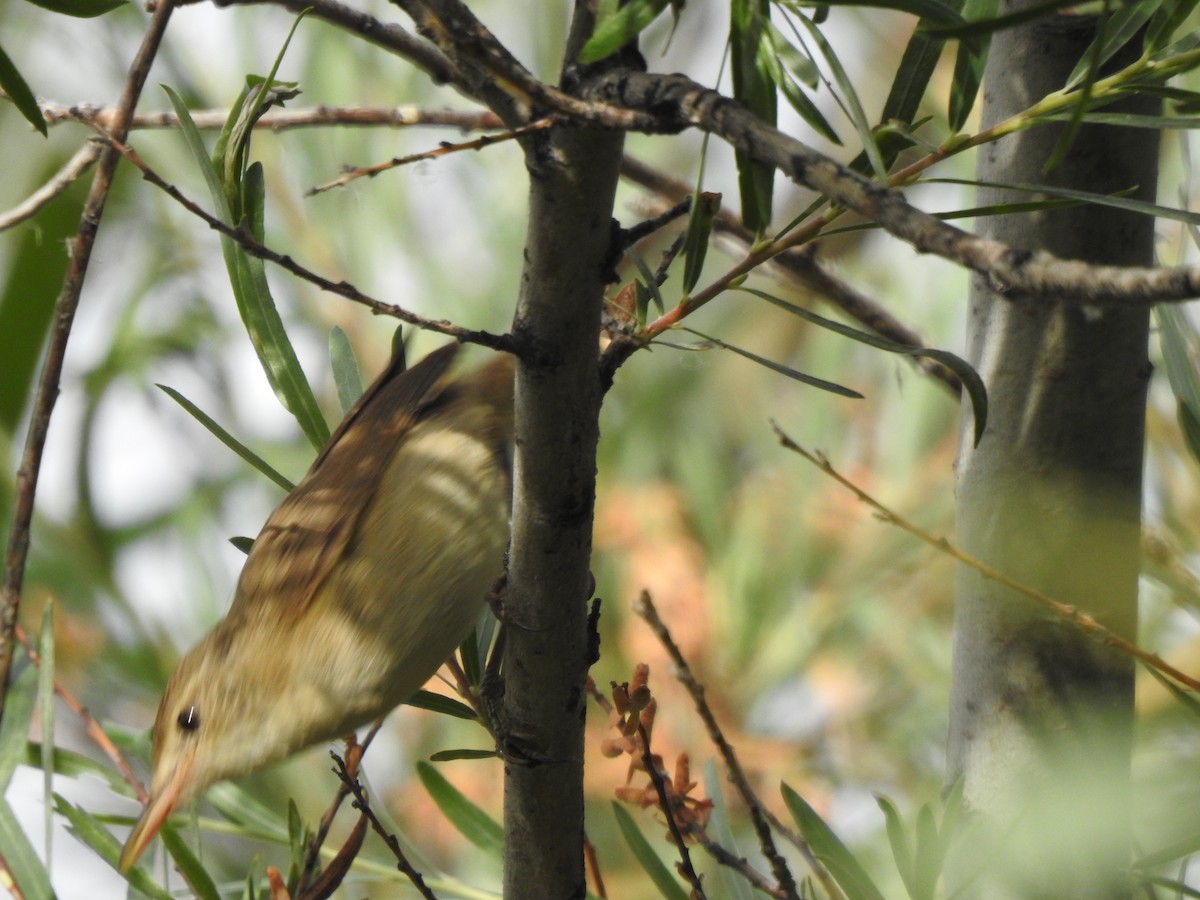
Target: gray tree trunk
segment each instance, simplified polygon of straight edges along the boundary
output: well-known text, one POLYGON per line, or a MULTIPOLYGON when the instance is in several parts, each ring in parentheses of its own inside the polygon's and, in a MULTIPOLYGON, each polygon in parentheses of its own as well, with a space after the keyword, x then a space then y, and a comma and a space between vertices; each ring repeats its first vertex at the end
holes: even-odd
MULTIPOLYGON (((1136 632, 1143 430, 1148 379, 1148 311, 1100 310, 1056 303, 1053 297, 1002 297, 977 277, 970 292, 969 353, 987 384, 992 404, 988 428, 977 449, 971 447, 968 421, 958 464, 958 535, 963 549, 1002 571, 1079 609, 1129 639, 1136 632)), ((957 589, 948 777, 963 779, 967 804, 980 831, 953 877, 971 898, 1113 898, 1130 896, 1125 871, 1130 855, 1129 814, 1133 694, 1133 662, 1034 604, 960 566, 957 589)), ((1136 197, 1154 200, 1159 136, 1152 130, 1088 126, 1079 133, 1067 158, 1047 175, 1042 171, 1063 130, 1056 125, 1019 132, 981 150, 977 177, 989 182, 1035 182, 1104 193, 1139 186, 1136 197)), ((983 127, 1000 122, 1062 84, 1092 39, 1095 20, 1055 15, 994 37, 984 85, 983 127)), ((1096 262, 1147 265, 1153 260, 1153 220, 1114 210, 1086 207, 986 219, 979 230, 1013 245, 1096 262)), ((984 188, 977 199, 981 205, 1028 199, 1028 194, 984 188)), ((1005 13, 1024 3, 1003 3, 1005 13)))

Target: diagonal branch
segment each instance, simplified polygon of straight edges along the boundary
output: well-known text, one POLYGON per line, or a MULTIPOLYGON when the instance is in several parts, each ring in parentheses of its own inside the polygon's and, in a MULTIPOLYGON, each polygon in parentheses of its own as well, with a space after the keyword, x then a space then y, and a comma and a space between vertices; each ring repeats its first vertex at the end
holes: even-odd
POLYGON ((793 180, 866 217, 922 252, 932 253, 958 263, 988 278, 997 289, 1016 299, 1023 295, 1048 296, 1085 303, 1142 306, 1156 302, 1185 300, 1200 296, 1200 267, 1156 268, 1098 266, 1012 247, 1000 241, 976 237, 910 205, 902 194, 872 181, 767 124, 738 103, 683 76, 620 71, 600 77, 591 84, 585 96, 596 101, 617 104, 635 112, 651 113, 659 120, 659 130, 667 131, 695 127, 716 135, 758 161, 774 166, 793 180))
MULTIPOLYGON (((28 554, 36 488, 51 417, 57 398, 67 345, 100 222, 120 156, 115 148, 108 147, 102 152, 71 248, 68 272, 55 304, 55 318, 33 405, 27 437, 16 479, 12 524, 7 543, 3 579, 0 589, 0 718, 3 713, 5 693, 12 661, 14 635, 28 554)), ((160 45, 175 5, 174 0, 161 0, 152 18, 124 85, 112 134, 118 140, 125 140, 130 119, 160 45)))

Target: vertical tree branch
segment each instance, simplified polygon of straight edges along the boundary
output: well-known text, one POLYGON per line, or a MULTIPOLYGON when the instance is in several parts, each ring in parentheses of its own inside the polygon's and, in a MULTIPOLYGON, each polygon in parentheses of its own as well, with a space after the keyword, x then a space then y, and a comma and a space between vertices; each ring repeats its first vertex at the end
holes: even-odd
MULTIPOLYGON (((13 518, 6 551, 3 582, 0 586, 0 718, 3 714, 6 687, 11 667, 16 626, 29 544, 37 482, 51 415, 57 399, 66 349, 98 229, 120 155, 110 144, 102 152, 75 238, 71 244, 71 259, 66 278, 55 305, 55 318, 34 404, 24 450, 17 474, 13 518)), ((175 4, 175 0, 159 0, 158 7, 130 69, 110 132, 119 142, 125 140, 131 118, 175 4)))
MULTIPOLYGON (((1130 638, 1136 629, 1143 431, 1148 380, 1148 312, 1068 306, 1049 295, 1014 304, 976 275, 972 288, 969 327, 970 355, 987 384, 992 403, 987 430, 975 449, 965 437, 958 468, 959 538, 963 550, 1016 579, 1072 604, 1118 634, 1130 638)), ((948 776, 964 778, 964 798, 998 840, 977 842, 978 855, 957 874, 964 880, 986 868, 983 880, 971 887, 972 897, 1128 898, 1125 872, 1130 852, 1129 807, 1133 685, 1131 658, 1058 621, 970 569, 958 574, 948 776)), ((981 181, 1046 183, 1104 193, 1138 186, 1138 199, 1154 200, 1158 134, 1151 130, 1088 126, 1077 135, 1069 153, 1048 176, 1043 171, 1064 131, 1062 127, 1034 129, 1007 137, 980 152, 981 181)), ((1054 16, 994 36, 985 86, 984 128, 1062 84, 1094 36, 1095 20, 1054 16)), ((1085 206, 985 221, 984 236, 1048 251, 1062 257, 1124 265, 1152 264, 1153 220, 1121 211, 1085 206)), ((989 188, 978 197, 981 204, 1009 202, 1008 192, 989 188)))
MULTIPOLYGON (((506 720, 514 735, 531 742, 544 759, 539 765, 506 765, 504 895, 511 897, 582 898, 584 894, 583 732, 589 659, 588 606, 599 411, 602 393, 597 363, 601 303, 611 267, 612 211, 623 146, 621 133, 569 127, 528 139, 526 156, 531 185, 525 266, 513 333, 533 351, 525 355, 517 371, 515 489, 507 610, 510 620, 504 658, 506 720)), ((592 28, 591 13, 579 3, 568 44, 568 60, 592 28)))

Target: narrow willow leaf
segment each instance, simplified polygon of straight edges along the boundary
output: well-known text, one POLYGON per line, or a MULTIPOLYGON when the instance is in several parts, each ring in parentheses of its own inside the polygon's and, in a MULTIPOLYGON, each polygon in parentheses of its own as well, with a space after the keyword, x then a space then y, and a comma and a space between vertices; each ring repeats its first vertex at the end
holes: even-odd
POLYGON ((224 817, 237 825, 250 837, 271 841, 285 847, 288 837, 286 820, 278 810, 265 804, 252 795, 247 789, 231 781, 224 781, 216 784, 206 792, 205 798, 224 817))
POLYGON ((48 129, 40 108, 32 91, 25 80, 4 50, 0 46, 0 87, 25 119, 44 136, 48 136, 48 129))
POLYGON ((914 862, 909 840, 901 818, 895 806, 887 797, 876 794, 875 799, 885 817, 885 824, 894 862, 910 898, 917 898, 914 875, 914 862))
POLYGON ((1079 62, 1066 80, 1064 90, 1072 90, 1086 81, 1095 81, 1094 71, 1106 62, 1135 36, 1158 10, 1163 0, 1143 0, 1115 10, 1110 16, 1101 19, 1094 42, 1083 53, 1079 62))
MULTIPOLYGON (((779 49, 783 39, 772 26, 767 39, 760 46, 760 61, 765 70, 769 72, 772 80, 793 109, 815 131, 834 144, 841 145, 841 139, 813 101, 807 95, 802 87, 781 64, 782 54, 779 49)), ((784 43, 781 45, 799 55, 792 46, 784 43)))
MULTIPOLYGON (((769 0, 732 0, 730 40, 732 77, 734 98, 765 123, 774 126, 777 120, 776 86, 761 59, 760 51, 765 41, 770 46, 770 40, 766 25, 769 20, 769 0)), ((735 153, 743 222, 747 229, 757 235, 765 231, 771 220, 775 171, 773 167, 756 161, 743 151, 735 153)))
POLYGON ((786 806, 815 855, 823 862, 846 894, 848 900, 883 900, 883 896, 860 863, 809 804, 793 789, 785 783, 781 787, 786 806))
MULTIPOLYGON (((948 25, 964 25, 969 22, 956 5, 938 0, 826 0, 826 6, 846 6, 856 8, 872 8, 891 9, 907 13, 930 22, 948 25)), ((795 10, 800 7, 800 3, 788 3, 789 7, 795 10)))
POLYGON ((630 814, 617 802, 613 800, 612 805, 613 812, 623 837, 641 866, 665 900, 688 900, 688 896, 674 874, 667 867, 643 835, 630 814))
POLYGON ((743 292, 760 298, 788 312, 845 337, 891 353, 922 358, 928 358, 940 363, 955 372, 959 377, 971 401, 974 421, 974 441, 977 446, 986 428, 989 405, 986 387, 982 379, 973 367, 960 357, 950 352, 931 348, 914 348, 824 317, 765 292, 748 288, 738 288, 743 292))
POLYGON ((955 38, 962 39, 987 35, 1043 18, 1049 14, 1066 7, 1077 5, 1076 0, 1048 0, 1046 2, 1023 8, 1013 13, 979 20, 967 20, 962 24, 922 23, 920 27, 926 33, 946 38, 955 38))
MULTIPOLYGON (((960 41, 957 53, 951 87, 949 106, 950 127, 955 133, 963 128, 972 109, 980 88, 990 47, 990 36, 960 41)), ((968 19, 992 18, 999 7, 999 0, 966 0, 962 11, 968 19)))
POLYGON ((1096 27, 1096 37, 1080 63, 1084 70, 1078 75, 1077 98, 1071 108, 1071 114, 1054 147, 1042 168, 1043 173, 1050 173, 1065 159, 1083 124, 1083 117, 1089 107, 1094 85, 1099 76, 1105 46, 1113 21, 1111 13, 1111 0, 1104 0, 1101 14, 1096 27))
POLYGON ((429 758, 431 762, 442 762, 459 760, 499 759, 499 752, 494 749, 490 750, 482 749, 461 748, 452 750, 439 751, 431 754, 429 758))
POLYGON ((1143 856, 1131 863, 1136 869, 1154 869, 1166 864, 1192 855, 1200 851, 1200 831, 1143 856))
POLYGON ((247 536, 235 536, 228 539, 229 543, 244 554, 248 555, 253 547, 254 539, 247 536))
POLYGON ((405 705, 428 710, 462 719, 473 720, 477 718, 476 714, 470 707, 458 700, 425 690, 420 690, 406 701, 405 705))
POLYGON ((720 210, 722 195, 718 193, 703 192, 695 197, 690 212, 682 253, 685 259, 684 282, 684 293, 689 294, 697 283, 701 275, 716 214, 720 210))
POLYGON ((943 860, 942 843, 939 837, 933 814, 928 804, 923 804, 917 815, 914 867, 916 889, 912 895, 914 900, 934 900, 938 880, 940 876, 943 860))
POLYGON ((652 299, 660 315, 665 312, 665 303, 655 276, 643 258, 634 249, 630 248, 625 251, 634 264, 642 278, 640 285, 644 285, 650 299, 652 299))
POLYGON ((78 18, 91 18, 99 16, 125 5, 125 0, 28 0, 33 4, 50 11, 78 18))
POLYGON ((773 371, 800 382, 840 396, 856 399, 863 399, 862 394, 842 385, 811 376, 763 357, 690 328, 683 329, 695 335, 709 345, 728 350, 773 371))
POLYGON ((882 180, 887 177, 887 167, 875 142, 871 126, 867 119, 856 89, 835 51, 818 27, 806 15, 798 14, 794 18, 803 24, 820 50, 829 67, 840 90, 846 110, 858 133, 875 175, 882 180))
MULTIPOLYGON (((706 829, 709 836, 718 844, 738 857, 742 856, 732 828, 715 762, 711 758, 706 761, 704 768, 704 781, 706 794, 713 804, 711 814, 706 829)), ((727 866, 720 866, 717 871, 722 887, 721 897, 731 900, 756 900, 760 897, 742 876, 727 866)))
POLYGON ((1195 458, 1200 460, 1200 373, 1197 362, 1200 358, 1200 335, 1185 311, 1177 305, 1161 304, 1154 309, 1160 328, 1160 343, 1169 382, 1178 402, 1177 410, 1182 431, 1189 448, 1195 458))
POLYGON ((329 348, 332 371, 343 415, 347 414, 361 395, 363 390, 359 365, 347 335, 338 325, 331 330, 329 337, 329 348))
MULTIPOLYGON (((328 439, 329 431, 301 369, 267 286, 263 262, 248 255, 230 238, 221 236, 223 255, 239 311, 270 383, 283 404, 295 417, 312 445, 319 449, 328 439)), ((180 130, 207 184, 219 218, 231 228, 244 224, 230 204, 229 194, 217 174, 225 168, 225 162, 210 159, 183 99, 171 88, 163 86, 180 121, 180 130)), ((263 230, 263 192, 260 170, 257 178, 249 172, 246 187, 233 192, 249 201, 251 208, 249 231, 261 237, 263 230)), ((230 143, 218 139, 218 149, 232 152, 230 143)))
POLYGON ((248 463, 286 491, 291 491, 295 485, 237 439, 189 400, 173 388, 160 384, 155 385, 174 400, 219 440, 248 463))
POLYGON ((771 44, 777 55, 780 63, 802 84, 811 89, 816 89, 820 83, 820 72, 814 61, 800 48, 790 42, 775 25, 768 20, 767 27, 771 44))
POLYGON ((54 603, 52 599, 45 606, 38 642, 38 681, 39 715, 42 736, 40 764, 43 780, 44 828, 44 857, 46 870, 52 870, 53 804, 53 752, 55 744, 55 701, 54 676, 56 668, 54 630, 54 603))
POLYGON ((165 847, 192 892, 203 900, 221 900, 220 893, 211 875, 207 872, 199 859, 183 839, 178 830, 169 824, 164 824, 159 833, 165 847))
POLYGON ((1153 217, 1171 219, 1193 225, 1200 225, 1200 214, 1130 198, 1122 195, 1137 189, 1132 187, 1115 194, 1101 194, 1038 184, 1017 182, 975 182, 958 179, 929 179, 930 182, 949 183, 988 187, 1043 194, 1047 196, 1067 199, 1124 210, 1153 217))
POLYGON ((15 648, 13 667, 14 676, 7 689, 4 715, 0 722, 0 797, 4 793, 18 765, 24 761, 27 740, 36 699, 38 672, 22 648, 15 648))
MULTIPOLYGON (((235 298, 245 326, 264 370, 278 398, 295 418, 314 449, 321 449, 329 439, 330 431, 301 367, 269 287, 263 261, 246 253, 226 238, 235 256, 235 298)), ((259 243, 264 242, 265 188, 261 163, 254 163, 245 171, 242 186, 245 216, 242 222, 259 243)))
POLYGON ((4 796, 0 790, 0 845, 5 863, 23 897, 27 900, 53 900, 54 894, 47 871, 4 796))
POLYGON ((1146 34, 1144 46, 1145 52, 1152 54, 1167 44, 1175 32, 1191 14, 1199 0, 1176 0, 1161 5, 1151 21, 1146 34))
MULTIPOLYGON (((103 764, 84 755, 59 748, 51 747, 49 766, 54 773, 70 777, 76 777, 86 774, 95 777, 104 782, 116 793, 132 796, 132 790, 110 764, 103 764)), ((41 767, 44 763, 43 742, 27 742, 23 763, 31 767, 41 767)))
POLYGON ((610 15, 599 20, 593 33, 580 52, 579 59, 582 63, 596 62, 616 52, 633 40, 661 14, 671 0, 631 0, 610 15))
MULTIPOLYGON (((69 802, 59 795, 55 795, 55 808, 57 813, 65 818, 74 837, 87 846, 114 869, 118 869, 121 845, 111 832, 85 810, 69 802)), ((161 888, 142 864, 131 869, 125 876, 132 888, 155 900, 172 900, 173 895, 161 888)))
POLYGON ((502 857, 504 841, 503 827, 466 797, 430 764, 423 762, 417 762, 417 772, 427 791, 441 810, 455 827, 468 841, 497 858, 502 857))

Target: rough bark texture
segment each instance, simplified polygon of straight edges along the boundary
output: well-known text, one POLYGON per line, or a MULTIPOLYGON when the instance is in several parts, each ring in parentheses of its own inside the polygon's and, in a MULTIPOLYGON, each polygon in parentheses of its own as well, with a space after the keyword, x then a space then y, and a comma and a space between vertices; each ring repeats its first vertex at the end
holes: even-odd
MULTIPOLYGON (((969 341, 971 359, 987 382, 993 410, 979 447, 971 449, 969 420, 958 465, 959 539, 965 551, 1087 613, 1126 637, 1136 632, 1143 429, 1148 378, 1148 312, 1060 305, 1051 297, 1001 297, 976 277, 971 290, 969 341)), ((976 854, 955 873, 972 897, 1116 898, 1130 896, 1124 873, 1129 856, 1129 761, 1132 733, 1133 669, 1130 659, 1093 641, 996 585, 964 569, 958 578, 948 776, 965 780, 965 798, 984 831, 976 854)), ((1039 182, 1103 193, 1138 186, 1137 197, 1153 201, 1158 153, 1157 134, 1151 130, 1085 127, 1069 154, 1048 176, 1042 171, 1062 133, 1058 126, 1021 132, 981 150, 978 176, 982 181, 1039 182)), ((993 41, 984 90, 984 127, 1002 120, 1062 84, 1092 38, 1094 21, 1053 15, 1032 25, 999 33, 993 41)), ((1120 265, 1149 265, 1154 257, 1151 219, 1091 206, 988 220, 980 228, 985 236, 1062 256, 1120 265)), ((1017 194, 993 189, 980 192, 980 205, 1017 199, 1017 194)))
MULTIPOLYGON (((526 146, 531 188, 525 270, 513 333, 531 351, 519 367, 516 385, 515 497, 510 561, 504 707, 511 738, 534 748, 542 760, 533 765, 506 765, 504 896, 562 900, 585 897, 583 858, 583 731, 590 646, 587 621, 599 408, 602 394, 597 362, 601 302, 611 264, 612 210, 623 144, 621 133, 588 129, 556 129, 547 140, 526 146)), ((575 31, 586 37, 592 25, 577 18, 575 31)))

